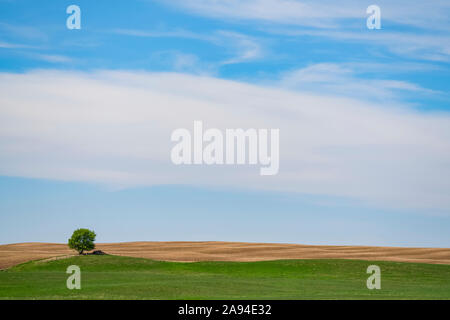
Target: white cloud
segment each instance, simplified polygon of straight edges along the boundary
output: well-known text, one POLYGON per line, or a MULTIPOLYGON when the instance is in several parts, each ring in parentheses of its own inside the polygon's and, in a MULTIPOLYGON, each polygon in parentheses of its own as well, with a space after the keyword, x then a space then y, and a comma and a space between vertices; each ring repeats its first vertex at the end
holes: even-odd
POLYGON ((232 64, 246 62, 262 58, 263 56, 263 51, 262 47, 258 41, 253 38, 249 36, 238 33, 226 31, 217 32, 219 33, 221 39, 216 41, 222 42, 224 46, 230 47, 231 51, 234 52, 234 57, 230 59, 223 61, 222 64, 232 64))
POLYGON ((174 66, 175 70, 179 70, 190 69, 194 67, 199 63, 198 61, 198 57, 194 55, 190 54, 176 53, 174 56, 174 66))
POLYGON ((381 206, 422 209, 450 210, 450 116, 445 113, 421 113, 406 109, 402 106, 377 105, 358 99, 328 97, 318 94, 288 91, 277 87, 260 86, 209 77, 172 73, 150 73, 101 71, 90 73, 72 73, 56 71, 35 71, 22 74, 0 73, 0 174, 30 177, 97 182, 115 186, 127 186, 161 184, 185 184, 222 186, 344 196, 381 206), (171 141, 170 134, 175 128, 192 128, 193 120, 203 120, 205 127, 228 128, 280 128, 280 172, 277 176, 263 177, 258 174, 259 167, 208 166, 174 166, 170 160, 171 141))
POLYGON ((174 38, 182 38, 199 40, 209 42, 215 45, 226 48, 226 50, 232 57, 218 63, 218 65, 223 65, 247 62, 264 57, 261 42, 261 40, 255 38, 241 33, 223 30, 216 31, 209 34, 203 34, 181 29, 175 30, 146 30, 124 29, 117 29, 112 32, 117 34, 140 37, 161 38, 161 37, 174 38))
POLYGON ((362 42, 371 46, 376 45, 385 47, 390 51, 401 56, 405 56, 420 59, 434 61, 450 61, 450 39, 448 32, 442 33, 395 32, 383 30, 373 32, 365 30, 351 31, 329 30, 307 30, 280 28, 273 28, 269 29, 264 29, 269 33, 285 35, 297 37, 302 36, 324 37, 325 38, 336 39, 342 41, 359 43, 362 42))
POLYGON ((172 30, 148 30, 126 29, 114 29, 113 33, 124 35, 139 37, 160 38, 181 38, 194 39, 206 41, 211 41, 211 42, 215 41, 215 37, 206 35, 204 35, 187 30, 182 29, 172 30))
POLYGON ((19 38, 33 40, 42 41, 44 42, 48 40, 48 36, 37 27, 33 26, 33 27, 22 25, 12 25, 4 22, 0 22, 0 32, 6 35, 11 36, 15 38, 19 38))
MULTIPOLYGON (((416 84, 404 81, 364 78, 359 75, 373 68, 370 64, 366 67, 364 64, 358 63, 357 64, 347 63, 338 64, 334 63, 320 63, 308 66, 304 68, 284 73, 280 82, 283 87, 322 94, 330 94, 342 96, 357 97, 365 100, 378 101, 391 100, 396 99, 401 91, 411 91, 416 94, 437 94, 438 92, 424 88, 416 84)), ((385 68, 385 66, 378 65, 378 68, 385 68)))
POLYGON ((1 42, 0 40, 0 48, 9 49, 26 48, 31 48, 31 46, 20 44, 11 43, 7 42, 1 42))
POLYGON ((219 0, 215 1, 201 0, 185 0, 181 1, 175 1, 170 4, 186 8, 192 12, 199 14, 221 19, 257 20, 287 24, 302 25, 320 27, 330 27, 334 25, 333 18, 338 17, 357 17, 361 16, 361 10, 355 9, 355 6, 349 7, 342 4, 329 1, 325 3, 314 1, 274 0, 249 0, 245 1, 235 0, 219 0))
POLYGON ((193 54, 185 53, 174 50, 163 50, 154 52, 150 56, 151 62, 172 70, 176 72, 183 72, 192 74, 207 75, 213 75, 217 73, 217 65, 209 62, 200 60, 199 57, 193 54))
MULTIPOLYGON (((326 0, 318 1, 312 0, 216 0, 176 0, 170 2, 170 5, 177 6, 198 14, 221 19, 252 20, 281 24, 286 24, 327 28, 340 26, 342 20, 359 19, 365 26, 366 9, 371 3, 358 0, 344 0, 340 1, 326 0)), ((450 24, 449 14, 450 8, 449 2, 445 0, 428 1, 412 0, 399 0, 395 1, 379 0, 375 3, 381 8, 382 18, 396 23, 414 26, 419 28, 434 29, 447 31, 450 24)))
POLYGON ((402 0, 396 1, 380 0, 375 3, 381 8, 382 30, 372 31, 366 30, 366 9, 370 3, 353 0, 336 1, 330 0, 319 1, 311 0, 220 0, 213 1, 204 0, 182 0, 170 2, 172 6, 177 6, 197 14, 220 19, 229 19, 235 21, 245 21, 252 22, 252 26, 264 31, 288 35, 306 35, 331 38, 346 41, 362 42, 384 46, 393 53, 419 59, 434 61, 450 61, 450 38, 447 33, 450 28, 450 1, 426 1, 402 0), (398 25, 408 26, 408 30, 394 31, 398 25))
POLYGON ((53 63, 67 63, 75 61, 71 58, 66 56, 61 55, 45 54, 33 54, 31 56, 39 60, 40 60, 53 63))

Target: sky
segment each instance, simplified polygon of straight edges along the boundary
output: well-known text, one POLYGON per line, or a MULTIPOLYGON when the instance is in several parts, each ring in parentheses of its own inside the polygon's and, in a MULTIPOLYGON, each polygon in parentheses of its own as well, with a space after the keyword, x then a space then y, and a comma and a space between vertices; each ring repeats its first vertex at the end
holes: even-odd
POLYGON ((446 1, 315 1, 273 0, 93 1, 40 1, 0 0, 0 243, 38 242, 66 242, 74 228, 85 227, 96 230, 98 242, 196 240, 303 243, 312 244, 450 247, 450 3, 446 1), (173 165, 171 133, 178 128, 192 129, 195 120, 201 120, 206 128, 276 128, 280 130, 280 166, 278 175, 261 176, 257 165, 173 165), (381 29, 368 29, 366 8, 374 3, 381 8, 381 29), (81 11, 81 29, 67 29, 67 6, 77 4, 81 11))

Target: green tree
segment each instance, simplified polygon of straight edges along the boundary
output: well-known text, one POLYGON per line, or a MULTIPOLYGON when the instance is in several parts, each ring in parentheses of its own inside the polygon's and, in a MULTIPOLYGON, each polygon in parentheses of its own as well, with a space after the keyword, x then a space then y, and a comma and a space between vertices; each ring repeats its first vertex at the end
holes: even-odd
POLYGON ((94 243, 96 235, 95 232, 87 229, 86 229, 81 228, 74 231, 71 238, 68 240, 68 244, 69 248, 76 250, 80 254, 81 254, 85 251, 89 251, 95 248, 95 244, 94 243))

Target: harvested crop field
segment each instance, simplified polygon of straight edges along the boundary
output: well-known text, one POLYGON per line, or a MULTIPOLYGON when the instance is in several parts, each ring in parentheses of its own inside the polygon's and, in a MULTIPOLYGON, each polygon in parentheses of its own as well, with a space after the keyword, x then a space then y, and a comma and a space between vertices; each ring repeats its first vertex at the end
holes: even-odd
MULTIPOLYGON (((450 248, 413 248, 391 247, 347 246, 324 246, 289 244, 250 243, 236 242, 126 242, 124 243, 100 243, 96 245, 96 249, 115 255, 146 258, 157 260, 188 262, 203 261, 256 261, 290 259, 347 259, 426 263, 437 264, 450 264, 450 248)), ((0 269, 4 269, 30 260, 45 259, 56 257, 64 257, 76 253, 69 249, 66 244, 44 243, 21 243, 17 244, 0 245, 0 269)))

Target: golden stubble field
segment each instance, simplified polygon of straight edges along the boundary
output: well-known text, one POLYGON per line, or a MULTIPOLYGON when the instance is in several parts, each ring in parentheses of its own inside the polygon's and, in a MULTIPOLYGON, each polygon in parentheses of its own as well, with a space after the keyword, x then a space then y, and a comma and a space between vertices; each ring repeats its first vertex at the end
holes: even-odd
MULTIPOLYGON (((158 260, 190 262, 201 261, 252 261, 290 259, 350 259, 393 261, 402 262, 419 262, 437 264, 450 264, 450 248, 414 248, 392 247, 346 246, 325 246, 290 244, 258 243, 228 242, 135 242, 113 243, 98 243, 95 248, 109 254, 125 256, 146 258, 158 260)), ((20 263, 38 259, 47 259, 55 257, 62 257, 77 254, 68 248, 66 244, 46 243, 19 243, 15 244, 0 245, 0 269, 4 269, 20 263)))

